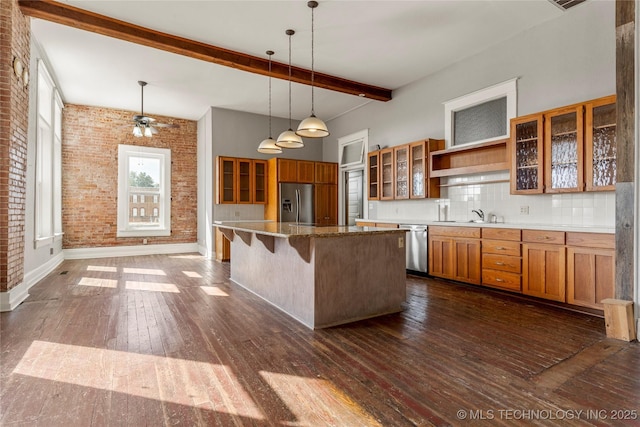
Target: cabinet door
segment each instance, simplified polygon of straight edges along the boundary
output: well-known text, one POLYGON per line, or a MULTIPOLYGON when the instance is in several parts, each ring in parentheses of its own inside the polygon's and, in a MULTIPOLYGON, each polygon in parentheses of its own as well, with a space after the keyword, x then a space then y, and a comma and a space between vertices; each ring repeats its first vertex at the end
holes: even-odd
POLYGON ((223 204, 226 203, 236 203, 237 198, 236 189, 237 181, 236 183, 237 171, 236 173, 237 163, 235 158, 223 157, 218 157, 217 174, 218 182, 217 203, 223 204))
POLYGON ((612 95, 586 104, 585 119, 585 182, 587 191, 615 190, 616 174, 616 96, 612 95))
POLYGON ((230 241, 224 236, 220 230, 216 226, 215 237, 215 259, 222 262, 225 261, 230 261, 230 241))
POLYGON ((399 147, 394 147, 394 176, 395 180, 394 195, 395 199, 409 199, 409 148, 407 144, 399 147))
POLYGON ((237 167, 236 182, 237 194, 236 203, 241 204, 249 204, 253 202, 253 165, 251 159, 237 159, 236 162, 237 167))
POLYGON ((314 183, 315 179, 315 163, 312 161, 297 161, 297 182, 302 183, 314 183))
POLYGON ((544 143, 543 134, 544 130, 543 123, 543 117, 540 113, 536 115, 526 116, 511 120, 511 194, 519 194, 542 193, 544 188, 543 179, 544 179, 543 170, 543 152, 544 143))
POLYGON ((475 284, 480 284, 481 280, 481 245, 479 240, 453 239, 453 259, 453 279, 459 281, 475 284))
POLYGON ((558 245, 547 245, 523 244, 523 293, 529 295, 562 302, 565 302, 565 293, 566 289, 565 280, 565 247, 558 245))
POLYGON ((453 255, 453 239, 442 236, 433 236, 429 235, 428 240, 429 244, 428 261, 428 266, 429 274, 437 277, 453 279, 454 262, 453 255))
POLYGON ((268 170, 267 161, 263 160, 253 160, 253 172, 252 176, 253 180, 252 184, 253 192, 253 202, 256 204, 267 204, 267 190, 268 170))
POLYGON ((603 305, 599 302, 607 298, 614 298, 615 270, 615 249, 598 249, 575 247, 568 247, 567 252, 567 303, 603 310, 603 305))
POLYGON ((371 200, 380 200, 380 188, 379 184, 380 176, 380 170, 379 166, 380 156, 380 150, 368 153, 368 199, 371 200))
POLYGON ((380 200, 392 200, 394 197, 394 171, 393 148, 388 148, 380 151, 380 162, 381 166, 380 175, 382 187, 381 186, 380 200))
POLYGON ((427 190, 425 185, 427 176, 426 172, 425 157, 425 141, 416 142, 409 145, 409 167, 410 191, 409 198, 425 198, 427 190))
POLYGON ((289 159, 278 159, 277 163, 278 165, 278 182, 297 182, 297 161, 289 159))
POLYGON ((583 159, 584 144, 583 133, 583 112, 584 106, 579 106, 556 110, 545 114, 545 192, 549 193, 558 192, 575 192, 584 190, 583 159))
POLYGON ((315 183, 333 184, 337 184, 338 174, 337 163, 315 162, 315 183))
POLYGON ((337 219, 338 213, 338 195, 337 185, 333 184, 315 184, 315 219, 317 225, 324 226, 337 225, 338 221, 337 219))

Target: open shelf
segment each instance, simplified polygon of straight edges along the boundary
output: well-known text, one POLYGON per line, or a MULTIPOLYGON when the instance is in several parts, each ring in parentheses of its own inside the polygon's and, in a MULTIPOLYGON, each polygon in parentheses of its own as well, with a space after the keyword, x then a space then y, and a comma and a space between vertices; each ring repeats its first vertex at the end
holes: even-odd
POLYGON ((434 178, 441 177, 472 174, 476 173, 509 170, 510 166, 508 152, 508 139, 488 142, 466 147, 457 147, 445 150, 434 151, 430 153, 430 177, 434 178))

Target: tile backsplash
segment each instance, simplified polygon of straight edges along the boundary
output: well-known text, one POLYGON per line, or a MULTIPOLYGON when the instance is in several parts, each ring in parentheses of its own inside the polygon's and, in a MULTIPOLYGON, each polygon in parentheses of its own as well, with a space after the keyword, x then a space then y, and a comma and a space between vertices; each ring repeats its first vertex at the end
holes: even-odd
MULTIPOLYGON (((453 177, 442 179, 441 199, 449 199, 448 219, 461 221, 475 219, 474 209, 482 209, 486 215, 493 214, 509 223, 615 227, 615 192, 590 192, 559 194, 510 195, 509 173, 505 171, 496 173, 453 177), (528 214, 520 212, 528 210, 528 214)), ((431 220, 438 220, 438 204, 435 199, 418 200, 370 202, 370 218, 408 220, 416 219, 431 220)))
POLYGON ((264 205, 260 204, 214 204, 214 220, 224 221, 257 220, 264 220, 264 205))

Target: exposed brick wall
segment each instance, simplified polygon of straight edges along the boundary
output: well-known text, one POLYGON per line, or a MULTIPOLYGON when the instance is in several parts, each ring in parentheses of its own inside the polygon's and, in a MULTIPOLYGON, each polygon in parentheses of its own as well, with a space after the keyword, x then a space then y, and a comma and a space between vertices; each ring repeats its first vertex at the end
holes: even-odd
POLYGON ((172 160, 171 209, 171 237, 147 237, 148 244, 177 243, 192 243, 197 241, 197 123, 193 121, 170 118, 153 115, 160 122, 177 124, 179 128, 162 128, 151 138, 137 138, 132 135, 132 117, 136 112, 67 104, 63 110, 62 163, 63 249, 131 245, 142 245, 142 238, 117 238, 117 210, 118 168, 117 152, 119 144, 137 145, 171 149, 172 160))
POLYGON ((28 116, 29 104, 28 87, 23 86, 23 79, 14 75, 12 67, 14 57, 19 57, 25 68, 29 68, 30 54, 30 36, 29 19, 23 16, 15 0, 3 0, 0 4, 0 291, 7 291, 21 283, 24 273, 24 238, 28 116))

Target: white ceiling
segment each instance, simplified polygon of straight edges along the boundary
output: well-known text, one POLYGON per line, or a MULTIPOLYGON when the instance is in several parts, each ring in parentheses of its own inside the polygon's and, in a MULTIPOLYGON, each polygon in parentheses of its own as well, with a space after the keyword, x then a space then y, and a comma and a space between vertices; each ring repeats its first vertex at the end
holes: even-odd
MULTIPOLYGON (((315 71, 395 90, 527 29, 565 13, 546 0, 351 1, 324 0, 315 11, 315 71)), ((140 111, 140 89, 136 81, 145 79, 149 84, 145 89, 145 113, 197 120, 211 106, 268 115, 268 78, 33 18, 32 23, 33 34, 50 62, 66 103, 98 106, 135 111, 140 111)), ((274 61, 288 63, 288 40, 284 30, 290 28, 297 30, 292 39, 292 65, 311 69, 311 12, 305 0, 287 1, 118 1, 70 0, 63 3, 153 29, 256 56, 266 57, 265 50, 275 50, 274 61)), ((315 110, 318 117, 329 120, 371 101, 356 96, 315 88, 315 110)), ((292 117, 302 119, 310 114, 311 90, 309 86, 292 83, 292 117)), ((272 78, 273 116, 288 117, 288 82, 272 78)))

